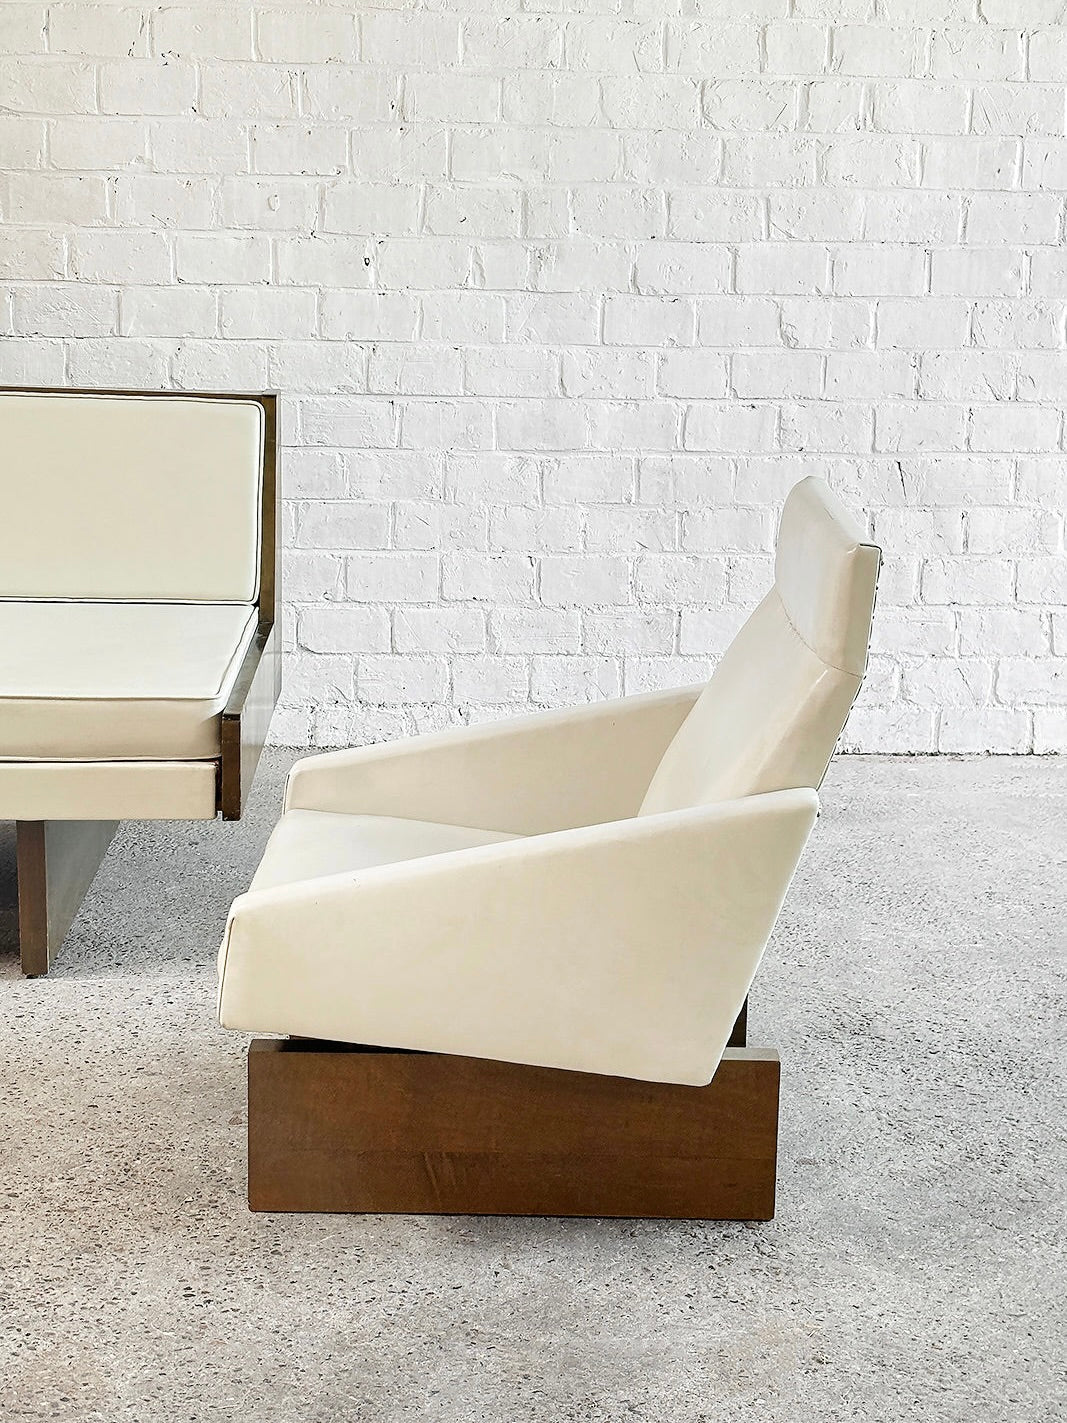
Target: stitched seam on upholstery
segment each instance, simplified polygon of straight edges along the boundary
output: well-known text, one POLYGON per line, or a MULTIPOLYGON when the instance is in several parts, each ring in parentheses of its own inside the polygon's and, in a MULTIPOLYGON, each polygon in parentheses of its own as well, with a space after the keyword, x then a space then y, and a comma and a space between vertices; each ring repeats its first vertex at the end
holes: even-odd
POLYGON ((773 586, 773 591, 778 600, 787 624, 796 637, 811 654, 825 666, 846 676, 862 678, 862 675, 831 662, 815 649, 799 631, 789 613, 788 609, 776 583, 773 586))

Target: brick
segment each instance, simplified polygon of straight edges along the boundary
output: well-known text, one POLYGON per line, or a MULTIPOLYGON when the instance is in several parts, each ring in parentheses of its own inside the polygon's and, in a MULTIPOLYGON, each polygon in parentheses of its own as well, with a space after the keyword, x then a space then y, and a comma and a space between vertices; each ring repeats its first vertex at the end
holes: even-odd
POLYGON ((150 125, 149 136, 152 166, 161 172, 202 174, 207 173, 237 174, 249 171, 252 136, 251 126, 232 119, 175 118, 158 120, 150 125))
POLYGON ((727 361, 724 353, 705 350, 674 350, 662 354, 659 358, 656 379, 657 390, 662 395, 676 398, 702 400, 721 398, 727 394, 727 361))
POLYGON ((781 351, 776 352, 740 353, 734 356, 731 365, 731 380, 734 393, 740 398, 784 399, 816 397, 820 394, 822 383, 822 357, 812 352, 781 351))
POLYGON ((35 228, 0 228, 0 279, 25 281, 62 279, 66 274, 66 245, 62 235, 48 230, 35 228))
POLYGON ((1058 409, 1028 405, 1001 404, 975 407, 972 413, 970 448, 979 451, 1011 451, 1028 452, 1057 448, 1062 422, 1061 413, 1058 409))
POLYGON ((798 85, 787 81, 743 79, 710 82, 705 90, 703 103, 704 119, 713 129, 747 132, 776 132, 795 128, 798 98, 798 85))
POLYGON ((128 337, 88 338, 75 339, 69 343, 68 377, 71 384, 88 386, 101 385, 130 389, 164 389, 171 386, 170 371, 172 351, 171 343, 154 340, 135 340, 128 337))
POLYGON ((406 294, 332 290, 323 294, 321 302, 321 326, 323 337, 334 340, 410 340, 414 338, 418 321, 418 305, 414 298, 406 294))
POLYGON ((165 234, 132 230, 97 229, 77 232, 73 238, 71 248, 71 273, 83 281, 123 284, 166 285, 171 279, 171 244, 165 234))
MULTIPOLYGON (((359 124, 384 123, 400 119, 398 76, 388 71, 333 63, 308 67, 302 74, 304 101, 303 112, 325 120, 350 120, 359 124)), ((276 98, 272 98, 270 89, 264 93, 264 100, 271 106, 271 117, 291 117, 294 109, 285 101, 292 87, 287 81, 284 90, 280 84, 275 89, 276 98)), ((299 93, 299 83, 292 92, 299 93)))
POLYGON ((522 194, 518 188, 484 187, 455 187, 431 186, 426 193, 425 231, 438 236, 487 237, 515 237, 519 234, 522 209, 522 194))
POLYGON ((1012 137, 962 137, 958 138, 939 137, 923 140, 922 182, 925 187, 940 188, 991 190, 1009 189, 1014 185, 1021 145, 1020 140, 1012 137))
POLYGON ((969 302, 933 297, 906 300, 886 299, 878 302, 876 316, 877 343, 879 347, 914 349, 929 347, 959 348, 968 344, 971 310, 969 302))
POLYGON ((974 91, 971 127, 975 134, 1064 135, 1063 95, 1053 86, 1005 83, 978 86, 974 91))
POLYGON ((118 295, 115 289, 68 283, 51 285, 43 283, 16 289, 12 305, 12 330, 16 336, 100 336, 117 334, 118 295))
POLYGON ((90 62, 58 59, 53 57, 31 58, 10 56, 0 58, 0 109, 17 113, 64 116, 95 113, 96 109, 96 70, 90 62))
POLYGON ((493 443, 492 411, 483 404, 473 401, 434 399, 405 401, 401 419, 401 443, 405 448, 450 450, 455 449, 489 449, 493 443))
POLYGON ((702 300, 698 304, 698 343, 702 346, 733 348, 741 346, 779 346, 782 342, 779 305, 767 298, 755 296, 724 296, 702 300))
MULTIPOLYGON (((394 538, 398 547, 442 551, 448 549, 467 550, 483 549, 487 547, 487 518, 484 510, 435 502, 422 503, 409 502, 398 507, 394 516, 394 538)), ((378 543, 384 541, 384 534, 379 536, 378 543)))
POLYGON ((536 656, 532 659, 530 691, 531 699, 536 703, 547 706, 565 706, 597 701, 620 696, 622 692, 621 670, 616 659, 578 655, 562 657, 536 656))
POLYGON ((961 82, 951 82, 902 79, 872 84, 873 122, 876 129, 889 132, 940 135, 963 134, 967 132, 970 98, 969 86, 961 82))
POLYGON ((583 525, 582 515, 576 509, 507 507, 491 509, 489 521, 489 546, 491 550, 506 552, 555 552, 578 551, 582 548, 583 525))
POLYGON ((441 579, 441 559, 434 553, 401 551, 395 552, 367 551, 345 561, 345 585, 347 598, 358 603, 423 603, 435 601, 439 594, 441 579))
POLYGON ((801 452, 842 453, 862 454, 872 449, 871 413, 863 404, 822 406, 802 403, 791 403, 781 408, 779 439, 784 450, 801 452))
POLYGON ((977 193, 972 197, 966 225, 966 239, 968 243, 1005 245, 1010 243, 1047 244, 1058 242, 1062 202, 1059 194, 1031 193, 977 193))
POLYGON ((1011 602, 1014 571, 1012 563, 1005 558, 963 557, 932 559, 925 563, 922 573, 922 593, 924 601, 931 604, 1002 605, 1011 602))
POLYGON ((528 701, 530 693, 530 680, 529 663, 525 657, 487 656, 483 654, 474 658, 458 656, 452 660, 453 693, 459 704, 469 701, 502 704, 528 701))
POLYGON ((794 348, 830 348, 844 351, 866 348, 872 344, 874 305, 871 301, 835 298, 789 297, 779 303, 781 338, 786 346, 794 348))
POLYGON ((1064 346, 1062 303, 1041 300, 1025 301, 979 301, 975 303, 973 318, 973 338, 975 346, 1002 349, 1046 350, 1064 346))
POLYGON ((882 451, 951 451, 963 447, 966 437, 967 410, 963 407, 929 401, 899 402, 879 408, 876 414, 875 449, 882 451))
POLYGON ((864 188, 915 188, 920 182, 922 171, 923 145, 919 139, 908 136, 877 134, 846 134, 827 137, 822 144, 822 162, 825 181, 835 186, 864 188))
MULTIPOLYGON (((1054 18, 1061 22, 1037 30, 1029 36, 1029 76, 1032 80, 1042 82, 1067 82, 1067 27, 1062 22, 1066 17, 1061 6, 1054 18)), ((1022 78, 1021 74, 995 76, 999 78, 1022 78)))
POLYGON ((747 404, 730 402, 695 404, 688 407, 684 430, 683 443, 684 449, 746 453, 755 450, 768 450, 774 447, 777 429, 777 410, 772 404, 747 404))
POLYGON ((929 352, 922 355, 919 391, 922 398, 967 401, 1008 400, 1013 395, 1016 381, 1016 363, 1014 358, 998 352, 965 351, 961 352, 929 352))
POLYGON ((396 410, 393 402, 386 399, 370 399, 332 398, 325 396, 298 401, 295 406, 301 439, 308 444, 344 448, 387 448, 396 444, 396 410))
POLYGON ((511 12, 502 20, 495 16, 470 18, 464 22, 462 30, 463 63, 479 69, 504 70, 554 69, 562 63, 564 33, 558 22, 548 15, 522 15, 511 12))
POLYGON ((198 5, 176 6, 155 10, 151 18, 151 52, 162 57, 226 60, 250 60, 254 57, 253 16, 250 7, 220 5, 209 7, 198 5))
POLYGON ((609 344, 651 346, 692 344, 695 333, 695 310, 692 302, 686 299, 643 296, 608 295, 604 309, 604 341, 609 344))
POLYGON ((412 185, 368 184, 360 182, 341 182, 331 186, 326 195, 324 227, 326 231, 344 233, 359 233, 375 236, 411 233, 415 230, 420 198, 419 189, 412 185))
POLYGON ((931 289, 934 295, 997 297, 1022 295, 1024 279, 1024 261, 1017 250, 998 248, 990 251, 975 249, 937 250, 932 253, 931 276, 931 289))
POLYGON ((587 517, 586 548, 590 553, 629 554, 675 550, 679 544, 676 518, 672 511, 631 506, 605 506, 597 509, 590 510, 587 517))
POLYGON ((829 68, 832 72, 851 76, 904 78, 919 73, 923 64, 923 33, 910 28, 892 28, 886 25, 846 24, 835 26, 832 32, 832 50, 829 68))
POLYGON ((252 130, 252 166, 258 173, 334 176, 346 171, 348 160, 348 134, 343 128, 318 124, 288 123, 257 123, 252 130))
MULTIPOLYGON (((846 296, 919 296, 925 288, 925 255, 922 250, 911 247, 861 246, 856 245, 838 250, 834 257, 834 293, 846 296)), ((935 259, 942 255, 956 255, 935 253, 935 259)))
POLYGON ((223 181, 221 189, 221 216, 225 226, 265 231, 302 231, 314 226, 318 216, 318 195, 314 186, 298 179, 231 178, 223 181))
POLYGON ((196 102, 197 78, 195 68, 186 61, 163 61, 145 58, 101 63, 99 82, 101 111, 105 113, 138 115, 191 113, 196 102))
POLYGON ((829 290, 829 254, 824 245, 797 243, 764 243, 757 246, 743 246, 738 249, 736 264, 737 290, 743 293, 767 293, 783 295, 826 294, 829 290))
POLYGON ((270 254, 268 242, 263 234, 241 235, 234 233, 215 233, 202 235, 178 235, 175 245, 175 262, 178 281, 207 284, 230 284, 266 282, 270 273, 270 254))
MULTIPOLYGON (((71 4, 54 4, 49 7, 48 35, 50 52, 84 56, 119 57, 144 56, 147 51, 148 17, 140 8, 109 5, 71 4)), ((10 23, 5 5, 4 49, 9 47, 7 30, 10 23)))
POLYGON ((452 348, 425 344, 388 343, 370 348, 368 388, 375 393, 415 395, 461 395, 464 391, 464 362, 462 352, 452 348))
POLYGON ((304 64, 353 61, 357 55, 358 43, 355 15, 338 10, 325 9, 313 15, 306 10, 262 10, 255 19, 260 57, 265 60, 304 64))
POLYGON ((514 554, 453 553, 444 556, 441 593, 446 600, 467 600, 497 604, 501 602, 528 603, 534 598, 535 564, 531 557, 514 554))
POLYGON ((297 639, 300 646, 311 652, 333 654, 388 652, 391 646, 389 617, 385 609, 333 604, 333 605, 299 608, 297 622, 297 639))
POLYGON ((119 175, 115 182, 116 215, 120 223, 138 227, 184 229, 203 229, 212 226, 215 192, 211 182, 196 178, 134 173, 119 175))
MULTIPOLYGON (((1025 66, 1024 59, 1023 36, 1018 29, 1000 29, 987 25, 938 26, 931 35, 930 68, 932 77, 987 81, 1023 79, 1025 66)), ((1030 43, 1031 78, 1049 77, 1034 72, 1034 45, 1043 37, 1033 34, 1030 43)), ((1038 43, 1039 54, 1043 47, 1038 43)))
MULTIPOLYGON (((396 610, 393 617, 393 639, 397 651, 402 653, 471 654, 483 652, 487 642, 485 613, 478 608, 404 607, 396 610)), ((389 647, 388 625, 385 637, 385 646, 389 647)))

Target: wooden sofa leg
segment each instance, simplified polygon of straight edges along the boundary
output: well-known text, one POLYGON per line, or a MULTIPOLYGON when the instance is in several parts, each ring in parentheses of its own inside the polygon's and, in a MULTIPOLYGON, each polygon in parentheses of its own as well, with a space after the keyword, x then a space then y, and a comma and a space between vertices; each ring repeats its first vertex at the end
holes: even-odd
POLYGON ((16 830, 19 935, 22 973, 31 977, 47 974, 53 951, 62 943, 117 829, 118 822, 88 821, 17 821, 16 830))
POLYGON ((409 1053, 308 1041, 259 1039, 250 1044, 248 1063, 248 1194, 252 1210, 766 1220, 774 1214, 780 1064, 776 1053, 766 1049, 728 1049, 710 1086, 677 1086, 428 1053, 409 1053))

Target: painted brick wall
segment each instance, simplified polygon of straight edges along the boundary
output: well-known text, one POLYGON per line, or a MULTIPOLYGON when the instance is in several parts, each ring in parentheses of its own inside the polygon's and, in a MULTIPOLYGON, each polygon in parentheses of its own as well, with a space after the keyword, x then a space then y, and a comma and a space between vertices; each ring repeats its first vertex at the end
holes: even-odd
POLYGON ((1067 747, 1067 560, 1064 555, 1067 256, 1065 248, 1067 4, 1060 0, 555 0, 361 4, 26 4, 0 3, 0 380, 26 382, 280 389, 284 394, 289 676, 276 738, 322 746, 700 679, 767 584, 776 507, 792 481, 814 471, 865 511, 888 553, 870 682, 850 726, 849 745, 873 751, 1049 750, 1067 747))

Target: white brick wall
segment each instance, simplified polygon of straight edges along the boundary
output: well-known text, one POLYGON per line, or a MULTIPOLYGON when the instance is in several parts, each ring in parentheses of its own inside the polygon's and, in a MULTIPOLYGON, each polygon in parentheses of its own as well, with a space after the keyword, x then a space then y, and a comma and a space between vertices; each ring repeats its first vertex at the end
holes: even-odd
POLYGON ((1067 558, 1064 553, 1067 258, 1065 251, 1067 0, 466 0, 274 3, 0 2, 0 380, 283 390, 288 668, 278 739, 324 746, 701 678, 766 585, 777 504, 796 478, 817 472, 867 515, 887 554, 870 680, 847 733, 850 747, 886 751, 1067 750, 1067 558))

